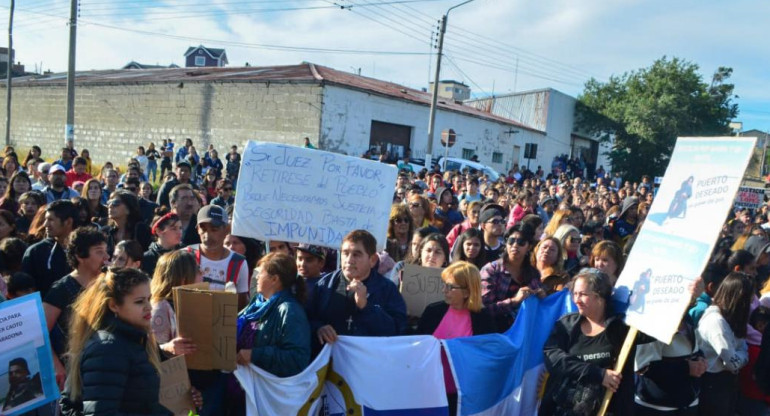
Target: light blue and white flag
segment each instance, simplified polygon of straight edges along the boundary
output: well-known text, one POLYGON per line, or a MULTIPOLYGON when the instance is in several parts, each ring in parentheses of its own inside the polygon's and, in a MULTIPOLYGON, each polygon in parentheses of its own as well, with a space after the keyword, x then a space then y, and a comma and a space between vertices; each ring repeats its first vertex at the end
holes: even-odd
POLYGON ((443 341, 458 390, 458 413, 463 416, 478 415, 516 415, 529 416, 536 413, 540 380, 544 370, 543 347, 556 321, 562 316, 575 310, 569 292, 565 289, 542 300, 532 297, 523 302, 513 326, 504 334, 493 334, 453 339, 443 341))

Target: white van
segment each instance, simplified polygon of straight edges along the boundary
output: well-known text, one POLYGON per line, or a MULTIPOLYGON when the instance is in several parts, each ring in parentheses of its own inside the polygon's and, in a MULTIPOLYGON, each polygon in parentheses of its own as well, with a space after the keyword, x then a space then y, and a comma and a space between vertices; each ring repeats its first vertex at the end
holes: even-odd
POLYGON ((451 157, 445 158, 443 156, 439 158, 438 163, 441 167, 442 171, 452 170, 461 171, 467 167, 484 173, 491 181, 495 182, 500 178, 500 174, 492 168, 483 164, 464 159, 451 157))

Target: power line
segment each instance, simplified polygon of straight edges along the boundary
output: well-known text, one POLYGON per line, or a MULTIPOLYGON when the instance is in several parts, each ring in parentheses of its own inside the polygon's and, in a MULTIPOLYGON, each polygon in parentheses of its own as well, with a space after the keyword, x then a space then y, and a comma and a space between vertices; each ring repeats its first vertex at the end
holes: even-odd
POLYGON ((444 58, 446 58, 448 63, 463 77, 469 81, 473 86, 485 96, 489 96, 492 94, 489 94, 482 88, 469 76, 448 56, 444 53, 444 58))

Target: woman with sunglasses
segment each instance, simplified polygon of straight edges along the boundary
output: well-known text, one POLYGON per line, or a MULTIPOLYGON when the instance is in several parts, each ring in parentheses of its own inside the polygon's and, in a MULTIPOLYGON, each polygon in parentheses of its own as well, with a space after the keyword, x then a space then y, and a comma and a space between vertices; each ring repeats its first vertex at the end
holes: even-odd
POLYGON ((482 301, 496 321, 498 331, 503 332, 509 329, 513 322, 513 313, 515 313, 526 298, 533 294, 543 297, 545 293, 540 283, 538 271, 530 264, 529 257, 535 231, 523 223, 519 223, 509 229, 504 235, 505 245, 501 258, 487 264, 481 269, 482 289, 482 301))
POLYGON ((569 224, 562 224, 552 236, 558 240, 563 248, 562 259, 565 272, 570 276, 574 276, 582 266, 587 265, 587 258, 581 255, 580 248, 581 239, 579 230, 575 227, 569 224))
MULTIPOLYGON (((462 261, 452 264, 442 271, 441 275, 445 300, 428 305, 422 315, 418 323, 416 333, 420 334, 431 335, 439 339, 447 339, 492 333, 496 330, 495 325, 483 308, 481 297, 481 280, 478 268, 470 263, 462 261)), ((456 415, 457 399, 457 391, 448 362, 446 355, 442 351, 442 363, 444 370, 444 379, 449 405, 449 415, 456 415)))
POLYGON ((108 210, 108 225, 102 228, 103 232, 107 235, 109 252, 113 251, 115 245, 122 240, 136 240, 141 245, 143 250, 147 250, 151 242, 151 232, 149 227, 142 221, 142 217, 137 198, 134 194, 124 190, 118 190, 111 194, 107 204, 108 210))
POLYGON ((396 262, 402 261, 407 255, 414 227, 409 210, 405 205, 399 204, 393 204, 391 209, 387 232, 387 236, 386 251, 391 258, 396 262))
POLYGON ((408 197, 407 206, 411 215, 415 229, 426 227, 432 227, 437 233, 439 230, 431 225, 433 218, 433 211, 429 200, 421 195, 413 194, 408 197))
POLYGON ((214 205, 218 205, 225 209, 233 205, 235 201, 233 193, 234 190, 232 182, 228 179, 221 179, 217 181, 216 190, 217 196, 212 199, 210 203, 214 205))

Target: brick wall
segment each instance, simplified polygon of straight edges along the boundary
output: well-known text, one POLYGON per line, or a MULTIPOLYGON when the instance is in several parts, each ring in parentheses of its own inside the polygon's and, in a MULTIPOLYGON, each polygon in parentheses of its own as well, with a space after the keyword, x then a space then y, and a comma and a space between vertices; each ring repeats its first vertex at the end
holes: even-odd
MULTIPOLYGON (((176 83, 102 85, 78 85, 76 90, 75 121, 75 149, 89 148, 93 162, 100 164, 107 160, 124 165, 140 144, 145 146, 152 141, 159 147, 163 138, 171 138, 180 145, 186 137, 191 137, 200 155, 212 142, 223 157, 233 143, 241 147, 248 139, 254 139, 298 145, 302 145, 304 137, 309 136, 314 143, 318 142, 321 114, 322 86, 314 84, 184 82, 176 83)), ((22 158, 33 144, 41 146, 44 159, 56 159, 64 141, 64 126, 66 118, 66 87, 62 85, 13 87, 11 143, 22 158)), ((0 101, 0 114, 5 114, 5 100, 0 101)), ((1 117, 0 126, 5 130, 5 117, 1 117)), ((0 96, 5 97, 5 89, 0 87, 0 96)))

